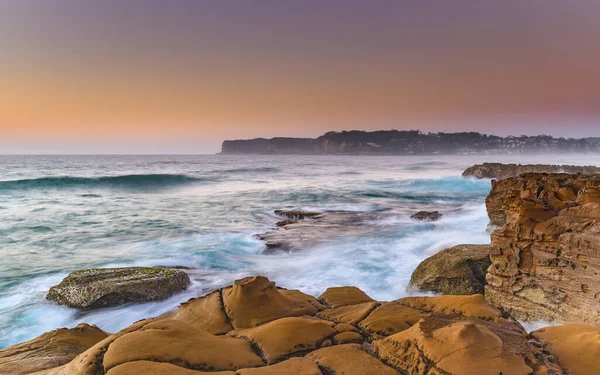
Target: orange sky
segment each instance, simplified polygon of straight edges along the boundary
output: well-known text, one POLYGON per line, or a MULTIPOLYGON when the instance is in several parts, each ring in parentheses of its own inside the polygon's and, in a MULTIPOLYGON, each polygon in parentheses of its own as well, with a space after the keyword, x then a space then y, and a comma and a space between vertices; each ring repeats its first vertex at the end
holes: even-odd
POLYGON ((242 1, 102 1, 48 0, 42 3, 28 0, 6 0, 0 3, 0 150, 45 151, 41 144, 55 144, 48 151, 72 150, 119 151, 121 147, 147 152, 217 152, 222 139, 264 136, 317 136, 329 130, 354 129, 415 128, 452 131, 471 130, 500 134, 551 133, 562 135, 600 135, 600 39, 600 2, 593 0, 506 0, 502 2, 458 1, 324 1, 320 2, 242 1))

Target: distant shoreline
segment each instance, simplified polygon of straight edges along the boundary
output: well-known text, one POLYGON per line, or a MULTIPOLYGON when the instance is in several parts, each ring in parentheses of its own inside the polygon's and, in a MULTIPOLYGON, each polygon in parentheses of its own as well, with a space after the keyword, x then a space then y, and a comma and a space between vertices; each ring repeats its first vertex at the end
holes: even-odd
POLYGON ((544 135, 532 136, 508 136, 504 137, 473 132, 447 133, 424 133, 418 130, 402 131, 391 130, 370 132, 362 131, 329 132, 317 138, 297 138, 277 137, 268 139, 264 138, 241 140, 227 140, 223 142, 220 155, 391 155, 492 155, 549 153, 555 152, 566 153, 600 153, 600 137, 578 138, 567 138, 544 135))

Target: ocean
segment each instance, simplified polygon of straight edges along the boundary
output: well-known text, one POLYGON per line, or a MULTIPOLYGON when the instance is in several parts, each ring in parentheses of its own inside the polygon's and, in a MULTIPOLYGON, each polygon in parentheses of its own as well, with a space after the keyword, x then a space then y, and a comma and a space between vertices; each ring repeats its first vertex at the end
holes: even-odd
POLYGON ((412 272, 422 260, 442 249, 462 243, 479 244, 489 243, 488 221, 484 200, 490 189, 490 181, 463 178, 460 173, 472 164, 490 161, 572 164, 598 164, 597 156, 561 155, 539 157, 503 156, 362 157, 354 156, 99 156, 0 156, 0 348, 30 339, 44 332, 60 327, 72 327, 81 322, 95 324, 106 331, 114 332, 140 319, 155 316, 176 308, 180 303, 249 275, 265 275, 282 287, 298 289, 317 296, 330 286, 355 285, 377 300, 390 300, 403 297, 412 272), (188 266, 192 283, 188 290, 164 301, 85 311, 60 306, 44 299, 48 289, 74 270, 95 267, 136 266, 188 266), (254 236, 273 229, 279 218, 272 211, 291 208, 307 210, 386 211, 374 232, 334 237, 329 241, 286 253, 263 254, 264 244, 254 236), (423 209, 441 211, 445 215, 438 222, 416 222, 409 215, 423 209))

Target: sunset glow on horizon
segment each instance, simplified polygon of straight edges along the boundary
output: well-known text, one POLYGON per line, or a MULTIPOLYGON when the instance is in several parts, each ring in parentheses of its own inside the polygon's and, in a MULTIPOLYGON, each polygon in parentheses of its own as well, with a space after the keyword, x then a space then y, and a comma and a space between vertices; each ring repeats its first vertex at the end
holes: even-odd
POLYGON ((499 135, 544 133, 562 136, 600 136, 600 2, 595 0, 417 1, 241 1, 137 0, 133 1, 3 0, 0 5, 0 152, 216 152, 224 139, 284 136, 314 137, 331 130, 420 129, 424 131, 477 131, 499 135))

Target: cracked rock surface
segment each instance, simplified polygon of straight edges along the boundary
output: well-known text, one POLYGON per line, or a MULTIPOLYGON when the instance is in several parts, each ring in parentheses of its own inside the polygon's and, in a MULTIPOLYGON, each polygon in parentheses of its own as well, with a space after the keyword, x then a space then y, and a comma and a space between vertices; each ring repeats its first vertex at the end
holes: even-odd
MULTIPOLYGON (((215 374, 226 375, 396 375, 400 374, 423 375, 496 375, 500 372, 513 375, 566 375, 566 370, 546 348, 551 336, 529 336, 520 324, 486 302, 482 295, 425 297, 410 297, 388 302, 376 302, 359 289, 352 287, 329 288, 319 299, 297 291, 278 288, 265 277, 258 276, 238 280, 232 287, 226 287, 182 304, 178 310, 155 318, 144 320, 110 336, 87 333, 86 350, 73 352, 69 363, 57 362, 55 367, 47 361, 22 372, 12 372, 1 359, 16 351, 23 353, 12 365, 29 362, 38 354, 33 343, 43 341, 43 335, 24 346, 16 346, 0 351, 0 374, 87 375, 122 375, 126 374, 175 375, 215 374)), ((51 355, 53 345, 64 346, 60 343, 48 342, 46 354, 51 355)))

